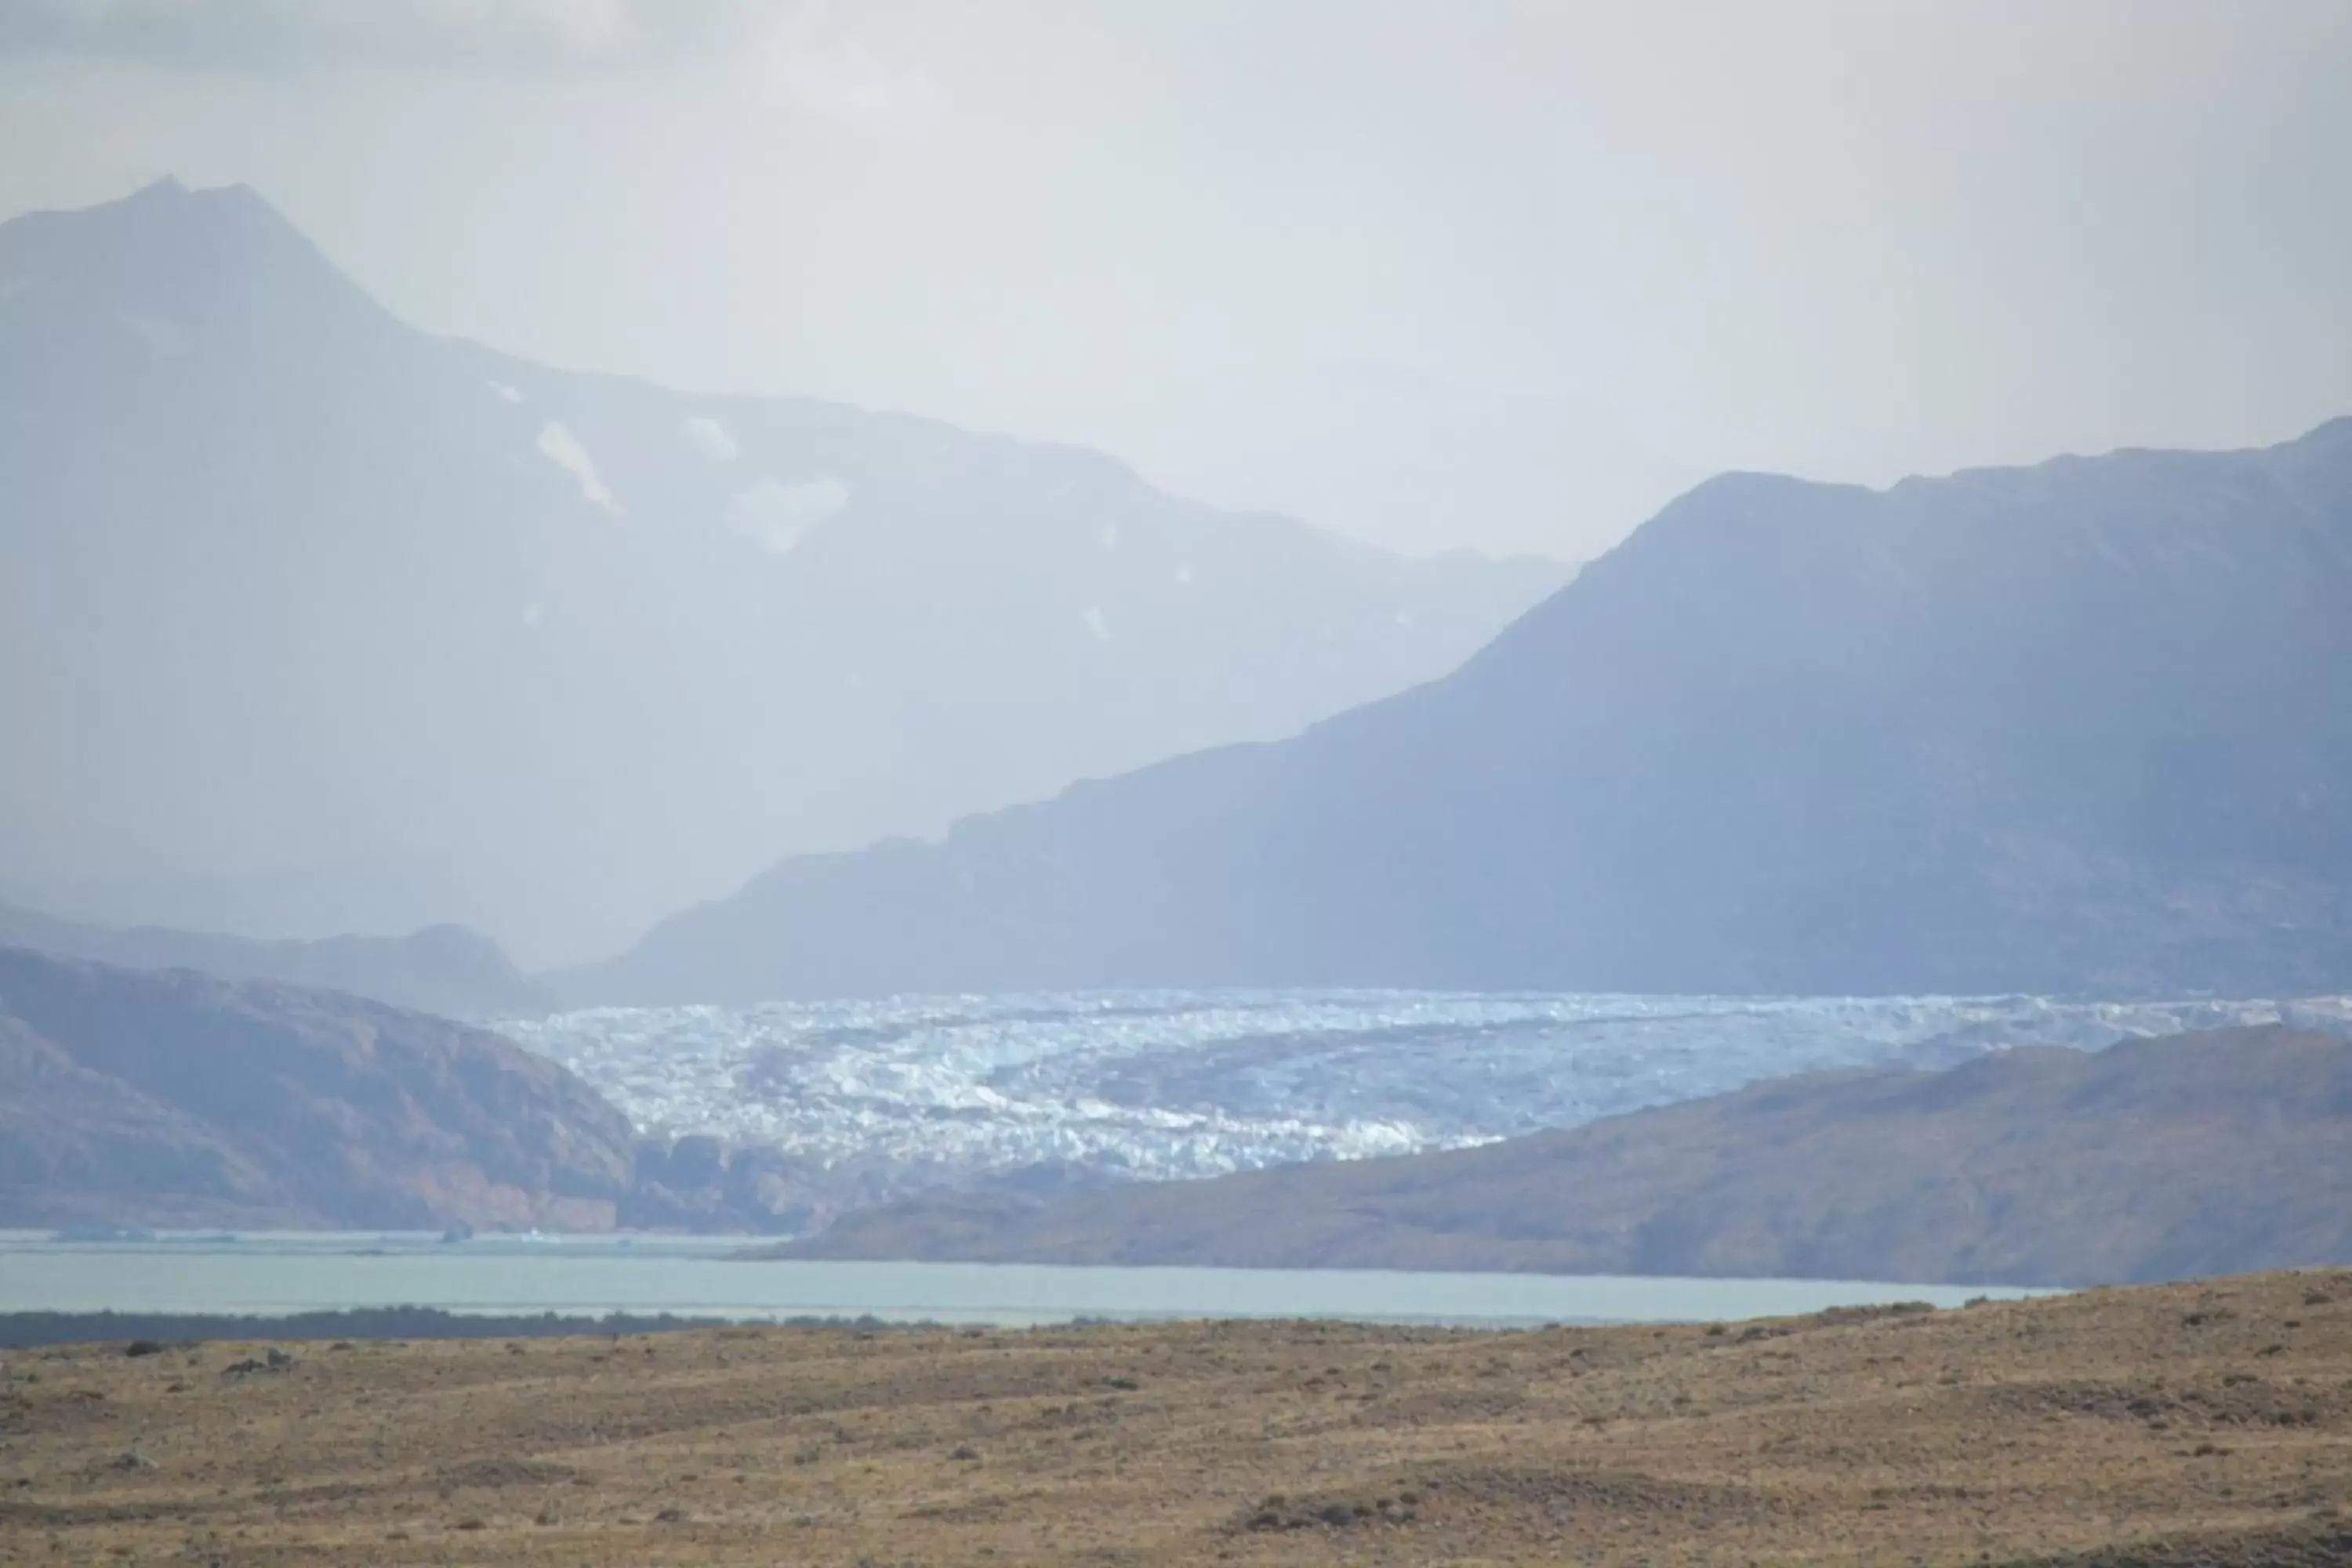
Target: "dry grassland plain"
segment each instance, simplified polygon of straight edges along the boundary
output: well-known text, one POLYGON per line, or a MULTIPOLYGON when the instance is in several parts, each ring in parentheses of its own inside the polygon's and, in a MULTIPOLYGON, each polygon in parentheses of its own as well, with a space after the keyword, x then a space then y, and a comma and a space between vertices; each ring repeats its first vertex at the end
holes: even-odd
POLYGON ((1019 1331, 730 1329, 646 1338, 283 1345, 140 1346, 87 1346, 0 1355, 0 1562, 19 1563, 639 1564, 1419 1563, 2025 1563, 2307 1565, 2352 1562, 2352 1272, 2256 1277, 1947 1310, 1845 1312, 1742 1325, 1447 1333, 1311 1323, 1201 1323, 1019 1331))

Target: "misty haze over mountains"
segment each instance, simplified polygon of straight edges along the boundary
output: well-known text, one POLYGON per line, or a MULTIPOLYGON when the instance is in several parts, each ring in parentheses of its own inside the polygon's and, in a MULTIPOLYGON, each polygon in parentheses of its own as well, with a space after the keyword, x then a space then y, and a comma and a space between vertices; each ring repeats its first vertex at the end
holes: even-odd
POLYGON ((1210 750, 957 826, 945 841, 790 860, 736 897, 668 921, 629 955, 566 982, 583 999, 664 1002, 1028 989, 1328 985, 1666 993, 2296 994, 2352 984, 2352 438, 2349 418, 2265 451, 2122 453, 1864 489, 1734 473, 1694 489, 1446 679, 1349 712, 1286 742, 1210 750))
MULTIPOLYGON (((1836 1215, 1915 1135, 1881 1100, 1998 1080, 2009 1070, 1830 1094, 1816 1120, 1862 1139, 1851 1159, 1793 1123, 1701 1107, 1606 1132, 1654 1173, 1716 1169, 1736 1204, 1674 1245, 1622 1247, 1627 1215, 1679 1210, 1675 1183, 1591 1197, 1595 1243, 1496 1249, 1462 1240, 1543 1208, 1553 1157, 1436 1152, 1559 1129, 1825 1065, 1886 1070, 2216 1024, 2342 1028, 2352 943, 2352 418, 2262 450, 2121 452, 1864 488, 1733 472, 1687 486, 1598 415, 1406 378, 1262 384, 1268 431, 1328 431, 1319 454, 1217 449, 1242 489, 1339 464, 1362 429, 1456 426, 1363 452, 1355 484, 1375 531, 1425 531, 1436 507, 1506 507, 1580 467, 1679 496, 1591 563, 1396 555, 1298 521, 1173 498, 1113 458, 804 399, 691 396, 418 332, 373 303, 253 191, 163 183, 111 205, 0 223, 0 1205, 24 1224, 560 1225, 813 1234, 864 1211, 812 1254, 1792 1273, 1814 1268, 1958 1277, 1979 1265, 1915 1249, 1951 1229, 1923 1176, 1857 1242, 1836 1215), (1420 1226, 1354 1233, 1349 1193, 1487 1171, 1420 1226), (1411 1166, 1143 1195, 1114 1189, 1388 1153, 1411 1166), (1257 1204, 1266 1229, 1230 1230, 1230 1194, 1323 1194, 1257 1204), (1433 457, 1485 443, 1492 471, 1452 474, 1433 457)), ((2231 1034, 2197 1068, 2246 1077, 2235 1110, 2164 1088, 2166 1158, 2110 1163, 2071 1231, 2046 1212, 2072 1167, 2032 1155, 2001 1276, 2040 1279, 2156 1188, 2234 1194, 2149 1220, 2130 1268, 2266 1265, 2341 1254, 2332 1102, 2273 1150, 2242 1134, 2341 1077, 2342 1046, 2298 1034, 2292 1062, 2230 1058, 2231 1034), (2284 1161, 2318 1174, 2276 1247, 2227 1250, 2284 1161)), ((2084 1074, 2071 1058, 2020 1079, 1965 1131, 1997 1155, 2032 1124, 2063 1145, 2084 1074)))
POLYGON ((280 936, 385 934, 459 920, 541 963, 612 952, 664 913, 725 891, 790 852, 855 847, 1211 744, 1268 738, 1444 672, 1569 574, 1549 562, 1402 558, 1276 517, 1231 515, 1154 491, 1114 458, 805 400, 679 395, 633 381, 551 370, 407 328, 372 302, 248 189, 190 192, 168 182, 107 206, 0 224, 0 717, 12 741, 0 780, 0 898, 84 920, 280 936))
MULTIPOLYGON (((551 371, 404 327, 368 300, 253 193, 164 184, 108 206, 0 225, 0 459, 9 472, 0 708, 16 744, 0 783, 0 895, 93 922, 265 935, 390 937, 457 920, 511 942, 532 966, 635 948, 552 978, 560 1001, 664 1003, 1125 986, 1349 985, 1666 992, 2293 994, 2343 986, 2352 973, 2351 421, 2260 453, 2121 453, 1866 489, 1735 474, 1700 484, 1577 578, 1547 562, 1399 558, 1276 517, 1232 515, 1155 492, 1113 458, 802 400, 690 397, 618 379, 551 371)), ((185 962, 423 1003, 534 994, 458 938, 307 952, 57 926, 64 950, 116 962, 185 962)))
POLYGON ((2352 0, 0 0, 0 1563, 182 1557, 567 1563, 1904 1563, 2010 1568, 2352 1568, 2352 0))

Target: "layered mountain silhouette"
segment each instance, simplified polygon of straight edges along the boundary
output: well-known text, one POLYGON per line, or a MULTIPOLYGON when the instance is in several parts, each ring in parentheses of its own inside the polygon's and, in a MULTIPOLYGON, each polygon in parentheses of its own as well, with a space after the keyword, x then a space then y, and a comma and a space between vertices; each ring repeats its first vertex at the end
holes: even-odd
POLYGON ((494 933, 530 963, 614 951, 661 914, 730 889, 783 855, 941 829, 952 819, 1210 744, 1269 737, 1446 671, 1568 574, 1552 563, 1399 558, 1280 518, 1224 513, 1156 492, 1113 458, 806 400, 684 395, 630 380, 556 371, 411 329, 376 305, 253 192, 163 184, 105 207, 0 223, 0 895, 79 919, 282 936, 398 932, 454 919, 494 933))
POLYGON ((943 840, 791 859, 730 898, 667 921, 630 954, 568 982, 582 997, 673 1001, 1120 986, 1360 985, 1688 993, 2306 993, 2352 985, 2352 419, 2265 451, 2132 451, 1864 489, 1734 473, 1693 489, 1451 675, 1276 742, 1217 748, 956 825, 943 840))
POLYGON ((452 1223, 594 1230, 610 1226, 631 1194, 635 1137, 625 1119, 564 1068, 481 1030, 352 997, 261 982, 233 983, 189 971, 140 971, 0 946, 0 1225, 430 1228, 452 1223))
POLYGON ((157 927, 115 930, 61 921, 0 903, 0 945, 141 969, 193 969, 228 980, 264 980, 332 991, 454 1018, 483 1019, 543 1011, 551 998, 520 973, 505 953, 491 940, 460 926, 430 927, 398 938, 340 937, 311 940, 260 940, 157 927))

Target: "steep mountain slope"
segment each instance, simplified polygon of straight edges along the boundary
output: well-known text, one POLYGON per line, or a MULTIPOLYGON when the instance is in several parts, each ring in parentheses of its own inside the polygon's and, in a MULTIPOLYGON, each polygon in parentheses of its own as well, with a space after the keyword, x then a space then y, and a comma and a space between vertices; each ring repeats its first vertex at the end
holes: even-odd
POLYGON ((583 994, 647 1001, 1160 985, 1339 984, 1697 993, 2306 993, 2352 984, 2352 419, 2263 452, 2116 454, 1865 489, 1734 474, 1692 490, 1447 679, 1348 713, 1288 742, 1204 752, 956 826, 944 841, 789 860, 730 900, 688 911, 580 984, 583 994))
POLYGON ((661 914, 730 889, 787 852, 853 847, 1208 744, 1275 735, 1445 671, 1566 575, 1551 563, 1402 559, 1281 519, 1225 514, 1155 492, 1112 458, 803 400, 685 396, 632 381, 554 371, 411 330, 377 307, 253 193, 161 185, 108 207, 0 223, 0 889, 19 901, 108 924, 154 923, 268 936, 398 931, 455 919, 492 932, 533 963, 615 950, 661 914))
POLYGON ((1274 1168, 1207 1181, 1128 1186, 1040 1206, 997 1195, 920 1200, 852 1213, 818 1238, 777 1248, 778 1256, 1269 1267, 1349 1267, 2081 1285, 2352 1262, 2352 1041, 2273 1026, 2126 1043, 2095 1054, 2048 1047, 2012 1049, 1943 1071, 1818 1074, 1464 1151, 1274 1168))
POLYGON ((523 977, 493 942, 460 926, 432 927, 398 938, 337 937, 314 941, 266 941, 152 927, 118 931, 56 920, 0 903, 0 944, 141 969, 187 968, 231 980, 258 979, 332 991, 454 1018, 486 1018, 541 1010, 549 998, 523 977))
POLYGON ((634 1181, 632 1135, 626 1121, 569 1072, 489 1033, 345 996, 264 983, 233 984, 187 971, 142 972, 0 947, 0 1226, 93 1223, 169 1226, 433 1226, 453 1222, 595 1228, 611 1226, 634 1181))

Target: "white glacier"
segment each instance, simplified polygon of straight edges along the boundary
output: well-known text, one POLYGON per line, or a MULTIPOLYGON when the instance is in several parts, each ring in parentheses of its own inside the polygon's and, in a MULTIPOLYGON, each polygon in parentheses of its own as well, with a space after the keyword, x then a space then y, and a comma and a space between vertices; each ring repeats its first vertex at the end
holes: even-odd
POLYGON ((1169 1179, 1310 1159, 1360 1157, 1469 1144, 1732 1089, 1756 1079, 1825 1068, 1952 1064, 1984 1051, 2032 1043, 2097 1048, 2127 1037, 2279 1020, 2352 1033, 2352 1000, 2088 1003, 2042 998, 1752 998, 1345 992, 1133 993, 585 1010, 501 1026, 514 1039, 575 1069, 647 1131, 776 1146, 805 1158, 978 1176, 1054 1161, 1118 1178, 1169 1179))

